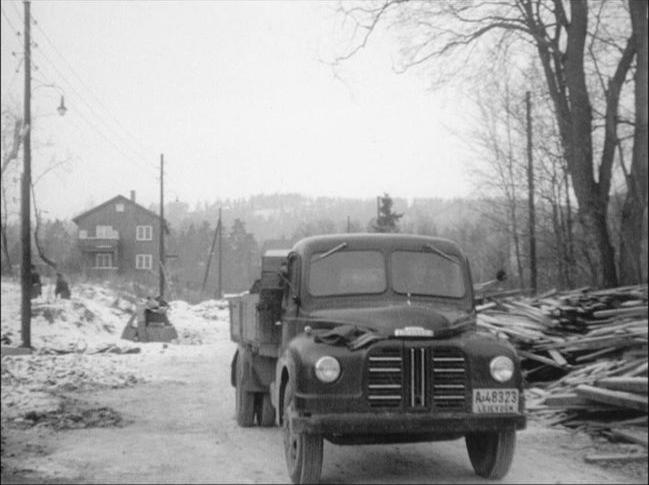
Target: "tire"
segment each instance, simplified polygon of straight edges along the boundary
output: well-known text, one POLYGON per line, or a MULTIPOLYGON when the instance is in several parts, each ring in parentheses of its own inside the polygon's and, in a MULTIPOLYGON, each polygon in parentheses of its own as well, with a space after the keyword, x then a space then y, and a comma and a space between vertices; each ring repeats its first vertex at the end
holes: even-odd
POLYGON ((255 397, 255 412, 258 424, 263 427, 272 427, 275 423, 275 409, 272 405, 270 395, 270 393, 257 393, 255 397))
POLYGON ((500 479, 506 475, 512 463, 515 447, 516 434, 514 429, 510 429, 499 432, 489 432, 468 434, 465 438, 467 448, 470 460, 476 474, 487 479, 500 479))
POLYGON ((236 419, 239 426, 244 427, 250 427, 254 425, 254 393, 245 391, 242 381, 243 377, 243 364, 244 360, 243 355, 244 351, 240 349, 236 364, 236 376, 235 397, 236 419))
POLYGON ((315 434, 298 433, 293 431, 290 426, 289 414, 294 408, 294 391, 292 383, 288 382, 284 396, 283 417, 283 438, 285 455, 288 473, 292 483, 298 484, 319 483, 322 468, 323 450, 323 439, 321 435, 315 434))

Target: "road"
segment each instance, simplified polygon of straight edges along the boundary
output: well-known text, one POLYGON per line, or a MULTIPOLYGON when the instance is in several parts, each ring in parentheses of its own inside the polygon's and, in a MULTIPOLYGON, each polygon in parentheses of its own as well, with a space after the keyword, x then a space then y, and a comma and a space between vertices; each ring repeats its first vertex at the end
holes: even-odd
MULTIPOLYGON (((86 401, 88 406, 108 406, 121 413, 126 422, 123 427, 93 428, 57 432, 41 427, 35 427, 8 438, 13 449, 21 449, 20 453, 4 460, 6 465, 23 470, 15 475, 3 474, 3 483, 215 483, 287 483, 280 429, 276 428, 238 428, 234 419, 234 393, 229 384, 229 366, 233 347, 219 344, 196 346, 182 352, 172 346, 144 363, 156 376, 152 381, 129 388, 110 390, 74 396, 86 401)), ((425 443, 402 445, 338 446, 325 442, 322 482, 329 483, 480 483, 489 482, 474 475, 462 439, 451 442, 425 443)), ((517 451, 511 471, 500 483, 644 483, 644 478, 632 476, 622 468, 610 469, 584 463, 583 456, 591 445, 588 437, 530 423, 528 429, 518 434, 517 451)))

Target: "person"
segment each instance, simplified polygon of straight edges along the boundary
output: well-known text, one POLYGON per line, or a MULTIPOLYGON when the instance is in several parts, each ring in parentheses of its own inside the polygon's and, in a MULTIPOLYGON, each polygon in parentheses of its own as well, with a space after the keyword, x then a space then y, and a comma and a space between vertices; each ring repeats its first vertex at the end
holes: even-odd
POLYGON ((59 296, 63 299, 70 299, 71 295, 71 290, 70 292, 69 286, 67 282, 64 278, 62 274, 57 272, 57 276, 55 290, 55 297, 59 296))
POLYGON ((42 292, 42 288, 40 276, 36 270, 35 265, 31 264, 31 299, 33 299, 41 296, 42 292))
POLYGON ((147 325, 150 323, 161 323, 164 325, 170 325, 166 314, 168 307, 168 303, 159 296, 155 297, 148 296, 146 300, 144 314, 147 325))

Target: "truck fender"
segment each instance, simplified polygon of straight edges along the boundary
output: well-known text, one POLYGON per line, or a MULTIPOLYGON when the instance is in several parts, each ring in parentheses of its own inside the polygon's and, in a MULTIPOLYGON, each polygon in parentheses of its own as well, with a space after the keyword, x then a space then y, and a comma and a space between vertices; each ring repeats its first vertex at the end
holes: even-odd
POLYGON ((288 350, 278 359, 276 367, 276 376, 275 380, 271 385, 271 401, 276 410, 277 422, 281 426, 283 415, 282 417, 284 391, 289 380, 291 377, 296 375, 295 362, 288 350))

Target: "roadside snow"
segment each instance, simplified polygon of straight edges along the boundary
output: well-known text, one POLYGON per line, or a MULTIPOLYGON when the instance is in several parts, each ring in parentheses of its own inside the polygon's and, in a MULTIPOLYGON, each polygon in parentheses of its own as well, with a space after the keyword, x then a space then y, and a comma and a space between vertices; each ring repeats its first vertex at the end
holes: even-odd
MULTIPOLYGON (((188 353, 197 354, 213 349, 201 349, 196 346, 229 346, 228 303, 222 300, 208 300, 196 305, 190 305, 183 301, 171 301, 168 316, 178 333, 178 338, 169 344, 157 342, 143 343, 120 339, 122 332, 135 310, 135 298, 100 285, 81 284, 72 286, 72 298, 68 300, 55 300, 46 290, 43 296, 32 301, 31 343, 35 350, 31 355, 7 355, 2 357, 1 366, 2 389, 1 394, 2 420, 19 419, 31 412, 48 413, 62 408, 64 392, 124 387, 162 377, 155 370, 160 359, 174 359, 188 353)), ((21 344, 20 286, 16 281, 1 280, 1 338, 3 346, 17 347, 21 344)))

